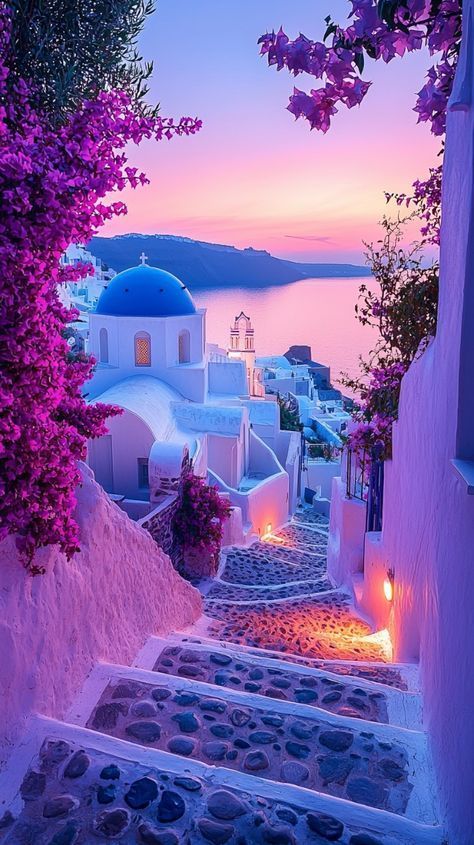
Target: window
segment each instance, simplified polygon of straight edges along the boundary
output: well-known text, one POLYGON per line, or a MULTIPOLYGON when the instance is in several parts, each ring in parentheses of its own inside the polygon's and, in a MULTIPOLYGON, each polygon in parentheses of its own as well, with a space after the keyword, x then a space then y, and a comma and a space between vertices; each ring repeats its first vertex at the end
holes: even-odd
POLYGON ((106 328, 101 328, 99 334, 99 359, 101 363, 109 363, 108 340, 108 333, 106 328))
POLYGON ((138 485, 139 489, 148 489, 149 485, 148 464, 148 459, 144 458, 137 458, 138 474, 138 485))
POLYGON ((187 329, 180 332, 178 340, 178 347, 179 363, 190 363, 190 333, 187 329))
POLYGON ((145 332, 141 332, 135 335, 135 366, 151 366, 151 339, 149 334, 145 332))

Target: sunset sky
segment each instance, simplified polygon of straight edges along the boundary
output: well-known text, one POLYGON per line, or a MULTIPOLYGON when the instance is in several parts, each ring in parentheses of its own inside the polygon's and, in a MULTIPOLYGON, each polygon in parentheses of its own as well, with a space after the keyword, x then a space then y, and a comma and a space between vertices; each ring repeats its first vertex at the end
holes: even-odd
MULTIPOLYGON (((278 73, 260 57, 256 42, 260 34, 281 24, 292 37, 300 31, 311 37, 322 37, 326 14, 343 23, 351 6, 346 0, 167 0, 158 0, 157 12, 148 20, 141 44, 144 56, 154 60, 155 69, 150 98, 160 102, 163 115, 199 115, 205 125, 197 137, 157 143, 148 142, 131 151, 131 161, 146 170, 152 185, 125 195, 130 214, 109 224, 104 235, 133 232, 173 234, 243 247, 265 248, 275 255, 300 260, 361 261, 363 241, 377 237, 377 221, 385 209, 384 190, 405 190, 435 162, 439 143, 430 136, 427 125, 417 125, 413 104, 430 61, 426 53, 406 57, 387 66, 369 62, 363 77, 375 82, 360 109, 341 110, 328 134, 310 132, 305 122, 295 120, 285 108, 295 80, 285 71, 278 73)), ((305 89, 305 77, 299 76, 295 85, 305 89)))

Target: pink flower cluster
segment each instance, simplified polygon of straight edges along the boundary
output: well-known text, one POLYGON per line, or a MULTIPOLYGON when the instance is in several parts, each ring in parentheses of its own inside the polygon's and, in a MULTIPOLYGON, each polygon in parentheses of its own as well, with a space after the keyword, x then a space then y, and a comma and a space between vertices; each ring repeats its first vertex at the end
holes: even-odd
POLYGON ((421 232, 422 237, 426 243, 439 244, 441 219, 442 164, 434 168, 430 168, 429 175, 426 180, 416 180, 413 184, 413 193, 409 195, 402 193, 385 193, 387 201, 394 199, 399 206, 404 205, 408 208, 413 207, 422 221, 421 232))
POLYGON ((440 54, 439 61, 429 70, 425 84, 418 94, 415 110, 421 121, 429 121, 434 135, 444 134, 447 101, 451 90, 457 60, 461 30, 461 0, 438 0, 434 5, 422 0, 350 0, 352 9, 349 15, 350 24, 344 29, 327 18, 327 28, 323 41, 314 41, 302 34, 292 41, 282 29, 262 36, 259 40, 262 54, 267 56, 269 65, 275 65, 278 71, 285 67, 295 76, 304 73, 321 80, 323 84, 307 93, 295 88, 288 107, 295 118, 304 117, 312 127, 327 132, 340 103, 350 108, 360 104, 366 95, 371 83, 361 78, 367 58, 388 62, 409 52, 426 47, 431 55, 440 54))
POLYGON ((221 546, 223 525, 224 521, 229 517, 231 507, 228 501, 219 495, 218 488, 207 484, 203 479, 193 473, 191 469, 186 469, 183 474, 180 485, 179 500, 177 509, 174 514, 172 527, 175 538, 183 550, 190 550, 211 557, 213 561, 217 562, 221 546))
POLYGON ((56 544, 70 557, 78 547, 78 530, 74 519, 75 489, 80 479, 76 460, 85 458, 87 438, 104 434, 106 418, 117 411, 109 406, 88 406, 82 394, 83 383, 90 377, 95 361, 88 356, 71 354, 65 338, 69 323, 78 315, 64 308, 58 296, 58 286, 87 274, 87 267, 60 267, 60 257, 70 243, 86 243, 105 221, 127 210, 122 202, 104 202, 104 197, 113 191, 146 183, 146 176, 128 165, 124 147, 131 141, 138 143, 144 138, 168 138, 176 134, 192 134, 200 128, 200 122, 186 117, 176 124, 172 120, 143 116, 125 92, 105 91, 92 101, 86 101, 58 125, 53 125, 48 116, 34 107, 34 90, 23 80, 13 75, 9 52, 10 22, 6 6, 0 7, 0 479, 0 540, 8 534, 16 534, 18 547, 29 570, 35 572, 34 553, 41 545, 56 544))
POLYGON ((400 362, 394 362, 385 366, 374 367, 370 373, 370 379, 362 396, 362 404, 355 417, 357 426, 349 433, 347 445, 358 453, 365 453, 370 456, 376 450, 379 457, 384 458, 391 458, 392 428, 394 422, 397 418, 401 381, 407 369, 406 365, 400 362))

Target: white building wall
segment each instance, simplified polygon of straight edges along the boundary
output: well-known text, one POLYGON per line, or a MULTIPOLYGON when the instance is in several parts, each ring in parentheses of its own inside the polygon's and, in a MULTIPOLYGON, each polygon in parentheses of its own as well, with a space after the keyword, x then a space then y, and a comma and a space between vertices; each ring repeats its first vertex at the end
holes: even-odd
POLYGON ((306 459, 306 470, 303 474, 302 485, 314 490, 320 489, 322 498, 331 499, 332 493, 332 485, 333 479, 341 476, 341 461, 326 461, 322 459, 310 460, 312 459, 306 459))
POLYGON ((244 361, 230 361, 220 362, 212 361, 208 363, 209 373, 209 393, 221 395, 229 394, 234 396, 244 396, 248 395, 248 387, 244 361))
POLYGON ((237 437, 222 436, 215 434, 208 434, 208 465, 210 469, 223 479, 224 482, 231 487, 237 487, 242 476, 242 447, 237 437))
MULTIPOLYGON (((443 183, 438 322, 436 337, 409 369, 402 382, 398 421, 394 427, 393 458, 385 467, 383 529, 381 538, 369 536, 366 541, 367 571, 364 577, 372 580, 362 598, 380 620, 384 603, 397 661, 420 661, 425 720, 434 759, 448 841, 454 845, 472 845, 474 838, 474 804, 472 797, 474 746, 474 722, 471 711, 474 698, 473 621, 474 571, 474 494, 452 463, 459 455, 459 433, 464 424, 474 431, 473 350, 463 359, 464 344, 472 343, 474 316, 474 60, 474 0, 463 3, 463 49, 468 51, 459 61, 453 96, 454 111, 448 108, 446 151, 443 168, 443 183), (389 609, 381 587, 382 574, 390 568, 394 573, 394 596, 389 609), (380 586, 374 595, 374 576, 380 586), (470 378, 463 384, 463 374, 470 378)), ((474 474, 474 454, 465 455, 467 467, 474 474)), ((344 551, 340 535, 339 567, 344 563, 344 551)), ((331 527, 337 515, 332 500, 331 527)))
MULTIPOLYGON (((109 492, 124 495, 128 498, 148 501, 149 489, 138 487, 138 458, 148 459, 154 439, 152 432, 144 422, 131 412, 125 411, 122 415, 109 419, 108 427, 112 445, 112 471, 113 483, 112 488, 109 492)), ((88 461, 96 476, 96 480, 102 484, 103 480, 102 472, 99 463, 102 437, 89 445, 88 461)))

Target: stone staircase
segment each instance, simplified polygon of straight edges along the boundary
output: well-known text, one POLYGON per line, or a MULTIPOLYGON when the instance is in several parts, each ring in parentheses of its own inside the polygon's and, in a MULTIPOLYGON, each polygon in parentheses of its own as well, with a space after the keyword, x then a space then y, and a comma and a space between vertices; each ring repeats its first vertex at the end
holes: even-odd
POLYGON ((204 844, 225 845, 328 845, 442 845, 445 841, 438 822, 436 795, 427 739, 422 727, 422 705, 417 682, 417 667, 390 664, 389 642, 355 613, 350 594, 333 588, 326 575, 327 520, 302 510, 285 529, 250 547, 225 549, 217 579, 205 585, 205 614, 194 629, 165 638, 150 637, 132 667, 98 664, 64 722, 35 716, 8 772, 0 776, 0 795, 6 796, 6 813, 0 823, 0 842, 14 845, 69 845, 107 841, 153 845, 204 844))

